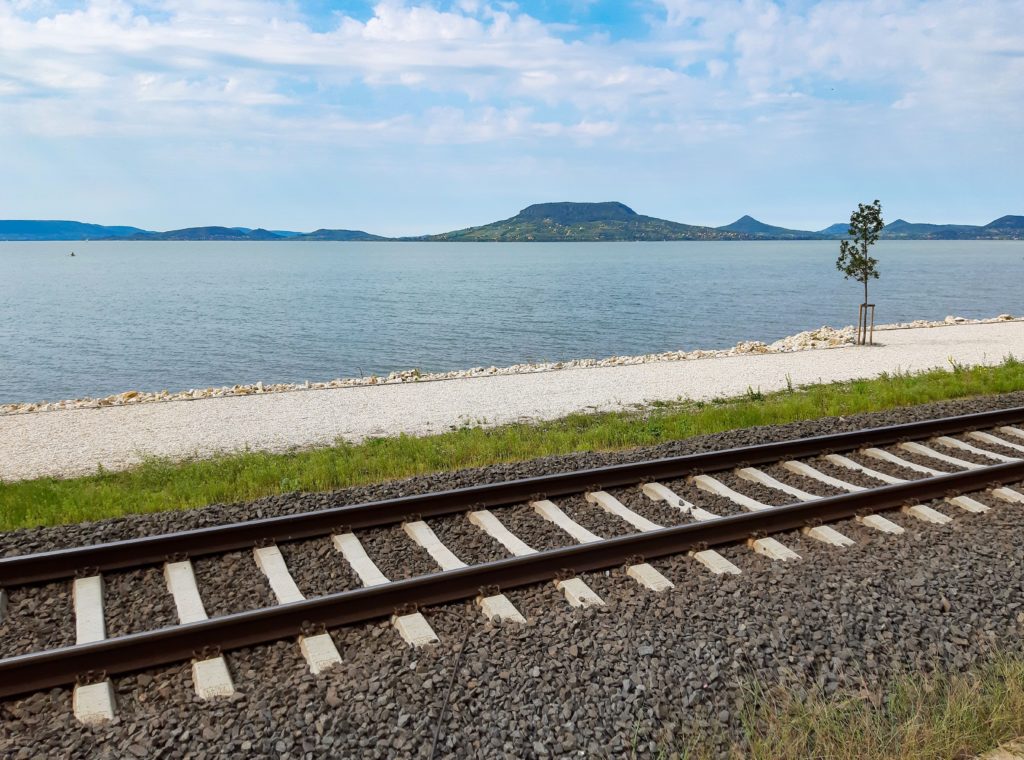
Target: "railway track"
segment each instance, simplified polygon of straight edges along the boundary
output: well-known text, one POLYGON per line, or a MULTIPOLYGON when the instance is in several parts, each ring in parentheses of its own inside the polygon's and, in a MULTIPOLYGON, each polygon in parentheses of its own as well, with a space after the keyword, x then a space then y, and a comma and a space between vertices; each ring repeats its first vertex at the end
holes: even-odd
POLYGON ((674 585, 648 561, 686 552, 712 573, 735 574, 741 570, 714 548, 744 542, 769 561, 798 561, 799 555, 775 536, 798 529, 830 552, 855 542, 831 524, 852 518, 868 530, 900 535, 908 521, 941 525, 955 519, 945 512, 985 512, 991 500, 1024 509, 1024 492, 1011 487, 1024 479, 1024 407, 505 482, 187 531, 0 559, 0 616, 8 592, 25 586, 68 583, 74 602, 76 644, 0 659, 0 699, 73 684, 73 708, 80 721, 93 724, 114 717, 112 676, 190 660, 197 694, 210 700, 234 691, 229 660, 233 649, 295 638, 310 669, 316 673, 341 661, 328 629, 389 617, 406 643, 420 647, 438 640, 423 611, 433 605, 476 598, 484 615, 514 625, 525 620, 504 591, 553 580, 572 606, 590 606, 604 603, 579 575, 589 571, 625 568, 623 583, 638 583, 647 593, 667 593, 674 585), (180 624, 107 638, 103 576, 160 565, 180 624), (208 619, 192 560, 248 550, 279 604, 208 619), (364 587, 307 599, 293 578, 279 546, 308 539, 330 540, 340 562, 347 563, 364 587), (362 531, 401 525, 412 551, 426 551, 439 571, 393 582, 385 577, 359 537, 362 531), (450 516, 466 520, 499 546, 507 559, 469 565, 438 538, 429 521, 450 516), (504 524, 501 510, 529 503, 535 519, 553 525, 565 539, 562 547, 537 551, 504 524), (609 538, 596 535, 557 502, 582 495, 590 508, 620 523, 629 533, 609 538), (937 499, 950 508, 942 512, 924 504, 937 499), (650 519, 655 514, 672 516, 674 524, 650 519))

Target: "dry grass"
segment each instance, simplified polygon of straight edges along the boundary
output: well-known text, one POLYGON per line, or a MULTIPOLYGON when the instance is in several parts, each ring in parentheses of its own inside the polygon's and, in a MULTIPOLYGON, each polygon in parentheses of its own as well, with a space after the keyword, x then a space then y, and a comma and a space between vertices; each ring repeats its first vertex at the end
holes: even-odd
MULTIPOLYGON (((969 759, 1024 735, 1024 659, 1018 656, 1003 656, 966 674, 902 675, 870 695, 796 696, 790 692, 752 689, 752 698, 744 716, 746 745, 735 748, 735 756, 757 760, 933 760, 937 758, 969 759)), ((705 757, 699 750, 682 756, 697 758, 705 757)))

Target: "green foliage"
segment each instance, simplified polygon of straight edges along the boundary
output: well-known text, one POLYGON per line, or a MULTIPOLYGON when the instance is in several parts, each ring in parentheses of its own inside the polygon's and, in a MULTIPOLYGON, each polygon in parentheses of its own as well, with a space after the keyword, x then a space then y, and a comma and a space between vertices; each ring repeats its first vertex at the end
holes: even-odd
POLYGON ((250 500, 282 492, 320 492, 423 474, 586 451, 607 451, 646 446, 734 429, 883 410, 948 399, 1024 390, 1024 363, 1012 359, 1000 366, 961 368, 956 372, 937 370, 920 373, 899 372, 879 378, 792 388, 768 394, 754 389, 742 397, 702 402, 665 402, 617 413, 575 414, 554 421, 510 424, 497 427, 466 426, 438 435, 419 438, 403 435, 289 453, 246 452, 186 462, 152 459, 130 470, 113 472, 100 469, 92 476, 64 480, 52 478, 0 483, 0 530, 103 519, 125 515, 250 500))
POLYGON ((984 226, 949 224, 932 224, 912 223, 899 219, 887 225, 881 235, 882 239, 977 240, 987 239, 991 240, 1024 239, 1024 216, 1008 215, 995 220, 984 226))
POLYGON ((425 240, 469 242, 518 241, 535 242, 644 241, 748 239, 752 236, 725 230, 679 223, 637 214, 627 206, 616 202, 599 203, 548 203, 529 206, 514 217, 485 225, 421 238, 425 240))
POLYGON ((719 227, 715 229, 748 234, 760 239, 785 240, 802 240, 831 239, 833 236, 825 232, 816 232, 784 228, 766 224, 748 215, 744 215, 731 224, 719 227))
POLYGON ((857 280, 864 285, 864 303, 868 302, 868 280, 880 277, 877 268, 878 260, 869 256, 869 248, 876 243, 884 227, 880 201, 876 199, 872 204, 858 204, 858 210, 852 213, 848 233, 853 240, 842 240, 840 244, 840 254, 836 262, 837 269, 844 274, 844 278, 857 280))

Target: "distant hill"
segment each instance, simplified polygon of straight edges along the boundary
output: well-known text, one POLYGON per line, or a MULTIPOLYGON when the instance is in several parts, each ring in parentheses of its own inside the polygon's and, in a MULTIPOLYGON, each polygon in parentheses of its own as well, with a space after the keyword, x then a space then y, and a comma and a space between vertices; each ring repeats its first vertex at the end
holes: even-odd
POLYGON ((831 237, 834 236, 846 236, 849 228, 849 222, 845 222, 843 223, 837 223, 817 232, 822 235, 831 237))
POLYGON ((622 203, 616 202, 587 203, 557 202, 530 205, 513 217, 485 225, 407 240, 472 242, 523 241, 541 242, 556 241, 644 241, 753 239, 751 235, 706 227, 689 225, 641 215, 622 203))
POLYGON ((140 232, 124 239, 133 240, 166 241, 256 241, 281 240, 288 239, 264 229, 245 230, 244 228, 232 228, 216 226, 188 228, 163 232, 140 232))
MULTIPOLYGON (((301 236, 303 233, 294 231, 280 230, 269 230, 272 234, 285 238, 289 238, 301 236)), ((233 227, 232 229, 247 233, 254 231, 253 228, 241 227, 233 227)))
POLYGON ((993 221, 986 225, 984 229, 997 230, 1007 230, 1024 231, 1024 216, 1019 216, 1007 215, 993 221))
POLYGON ((962 240, 979 239, 1024 239, 1024 216, 1012 216, 1008 215, 1000 218, 984 226, 966 225, 911 223, 899 218, 884 227, 880 237, 884 239, 962 240))
POLYGON ((314 232, 294 235, 291 239, 297 240, 318 241, 379 241, 388 240, 389 238, 371 234, 360 230, 328 229, 319 229, 314 232))
MULTIPOLYGON (((769 239, 784 239, 807 240, 820 239, 824 237, 828 237, 828 233, 789 229, 766 224, 748 215, 745 215, 731 224, 715 228, 719 230, 746 234, 769 239)), ((843 226, 842 233, 846 232, 846 226, 843 226)))
MULTIPOLYGON (((912 223, 902 219, 895 220, 885 226, 879 238, 885 239, 928 240, 1020 239, 1024 239, 1024 216, 1006 215, 983 226, 971 225, 912 223)), ((847 237, 849 223, 837 223, 822 230, 818 233, 825 237, 834 238, 847 237)))
POLYGON ((78 240, 109 238, 125 238, 145 231, 139 228, 127 226, 108 226, 61 220, 0 220, 0 240, 15 241, 78 240))
POLYGON ((886 239, 957 239, 978 237, 978 232, 983 228, 967 225, 942 225, 922 223, 910 223, 900 218, 886 225, 879 237, 886 239))
MULTIPOLYGON (((727 225, 715 228, 681 223, 638 214, 621 202, 582 203, 572 202, 536 203, 523 209, 516 216, 492 223, 439 234, 397 238, 379 236, 361 230, 321 229, 308 233, 257 228, 209 226, 157 232, 129 226, 108 226, 69 221, 23 220, 0 220, 0 240, 12 241, 103 240, 164 241, 388 241, 575 241, 772 240, 837 240, 847 236, 848 223, 837 223, 818 231, 796 230, 770 225, 746 215, 727 225)), ((993 239, 1024 240, 1024 215, 1005 215, 983 226, 913 223, 899 218, 884 227, 882 239, 927 240, 950 240, 993 239)))

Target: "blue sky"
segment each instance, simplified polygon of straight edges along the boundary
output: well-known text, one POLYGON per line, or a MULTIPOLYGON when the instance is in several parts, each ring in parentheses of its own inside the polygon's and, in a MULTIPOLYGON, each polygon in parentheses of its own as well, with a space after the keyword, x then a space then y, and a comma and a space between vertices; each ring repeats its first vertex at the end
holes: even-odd
POLYGON ((243 0, 0 0, 0 218, 72 218, 158 229, 215 224, 308 230, 316 227, 357 228, 385 234, 436 232, 510 216, 529 203, 556 200, 619 200, 644 213, 696 224, 723 225, 746 213, 778 225, 817 229, 846 218, 857 202, 881 198, 888 218, 982 224, 1004 213, 1024 214, 1024 3, 1020 0, 930 1, 592 0, 350 2, 243 0))

